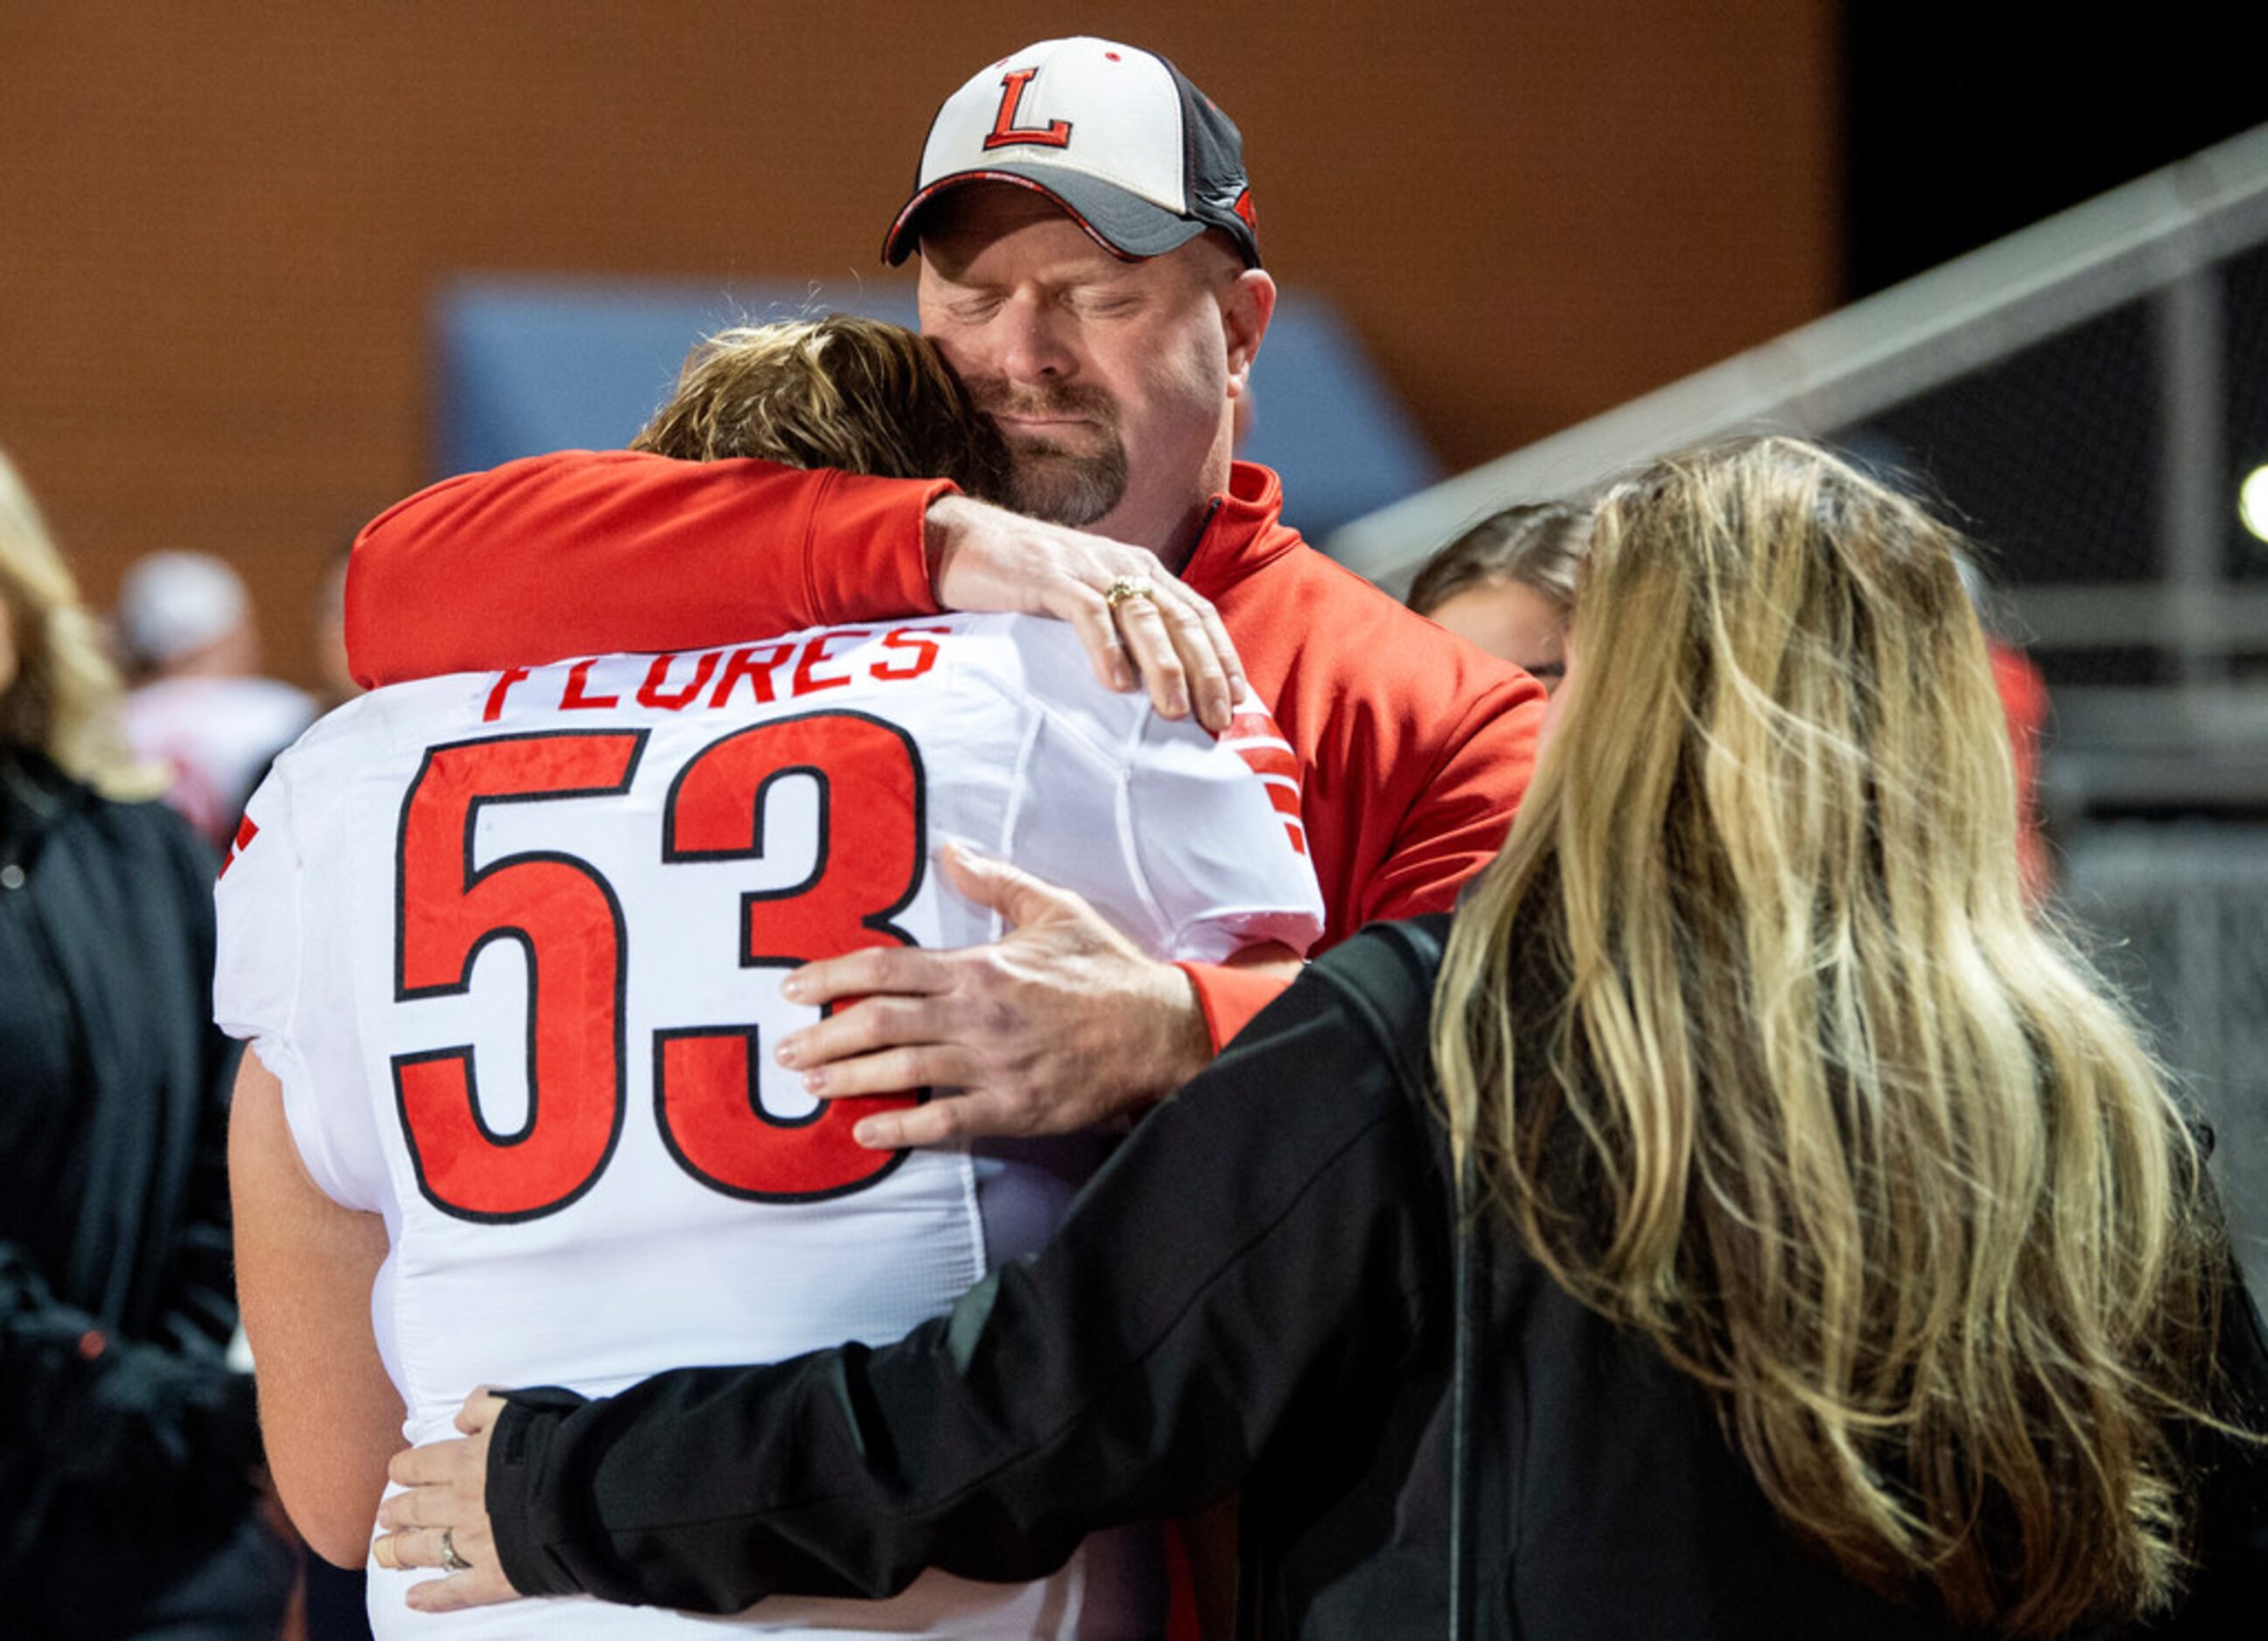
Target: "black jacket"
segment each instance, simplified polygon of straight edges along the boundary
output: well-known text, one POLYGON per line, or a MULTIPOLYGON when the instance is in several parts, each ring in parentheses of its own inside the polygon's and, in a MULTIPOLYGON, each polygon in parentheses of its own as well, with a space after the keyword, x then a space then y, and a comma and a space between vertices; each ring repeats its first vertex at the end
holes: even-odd
POLYGON ((107 802, 31 752, 0 747, 0 1608, 18 1622, 48 1593, 83 1617, 115 1608, 121 1624, 148 1598, 204 1564, 247 1518, 260 1453, 250 1380, 223 1360, 236 1321, 227 1217, 224 1123, 233 1047, 210 1024, 213 937, 210 856, 162 805, 107 802))
MULTIPOLYGON (((1241 1486, 1246 1630, 1263 1637, 1707 1638, 1937 1637, 1955 1632, 1853 1586, 1786 1537, 1693 1382, 1574 1301, 1499 1237, 1456 1235, 1447 1147, 1425 1077, 1427 1011, 1444 919, 1371 929, 1316 963, 1203 1075, 1145 1121, 1036 1259, 999 1270, 940 1319, 885 1350, 850 1347, 761 1367, 681 1370, 595 1402, 555 1390, 516 1394, 495 1433, 487 1492, 504 1568, 518 1588, 725 1612, 775 1592, 881 1596, 932 1564, 976 1578, 1022 1579, 1055 1567, 1090 1528, 1188 1512, 1241 1486)), ((2252 1635, 2267 1567, 2257 1469, 2224 1475, 2213 1505, 2213 1587, 2241 1603, 2252 1635)), ((2227 1634, 2199 1604, 2177 1635, 2227 1634)), ((2242 1310, 2259 1372, 2257 1320, 2242 1310)))

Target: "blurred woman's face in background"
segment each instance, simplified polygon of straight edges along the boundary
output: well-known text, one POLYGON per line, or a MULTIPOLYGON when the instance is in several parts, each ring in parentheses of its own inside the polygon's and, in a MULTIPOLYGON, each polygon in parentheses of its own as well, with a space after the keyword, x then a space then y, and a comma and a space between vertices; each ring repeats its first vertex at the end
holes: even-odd
POLYGON ((1431 612, 1431 619, 1484 651, 1526 670, 1550 693, 1557 693, 1564 679, 1566 616, 1548 598, 1523 582, 1506 580, 1477 582, 1447 599, 1431 612))

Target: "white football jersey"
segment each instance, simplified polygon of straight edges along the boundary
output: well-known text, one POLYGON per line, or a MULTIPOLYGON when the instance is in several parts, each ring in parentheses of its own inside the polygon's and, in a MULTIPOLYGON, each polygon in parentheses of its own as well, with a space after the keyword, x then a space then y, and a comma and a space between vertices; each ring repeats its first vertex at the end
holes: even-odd
MULTIPOLYGON (((947 1147, 877 1154, 849 1140, 860 1110, 822 1107, 770 1059, 779 1037, 818 1017, 781 1000, 777 983, 797 963, 868 946, 958 946, 998 938, 998 920, 953 892, 932 857, 955 839, 1082 894, 1150 954, 1212 960, 1262 939, 1305 951, 1324 925, 1285 754, 1250 702, 1228 742, 1099 687, 1069 628, 1020 616, 953 617, 812 631, 703 651, 590 659, 394 686, 348 703, 306 732, 254 796, 220 883, 217 1018, 282 1079, 291 1131, 313 1179, 336 1202, 384 1216, 393 1245, 372 1299, 376 1336, 416 1443, 441 1438, 474 1385, 555 1383, 603 1395, 666 1366, 769 1360, 849 1339, 884 1343, 941 1312, 987 1269, 983 1195, 1061 1202, 1049 1169, 947 1147)), ((771 1635, 1115 1635, 1142 1630, 1101 1538, 1052 1579, 1025 1587, 968 1583, 932 1572, 889 1603, 768 1601, 731 1623, 771 1635)), ((429 1617, 401 1605, 405 1576, 372 1570, 372 1614, 382 1635, 625 1634, 718 1623, 577 1601, 429 1617)))

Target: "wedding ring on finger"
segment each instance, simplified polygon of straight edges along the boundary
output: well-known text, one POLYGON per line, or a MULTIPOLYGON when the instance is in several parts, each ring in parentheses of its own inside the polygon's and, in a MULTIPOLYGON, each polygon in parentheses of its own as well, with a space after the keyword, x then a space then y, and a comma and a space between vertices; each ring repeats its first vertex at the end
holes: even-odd
POLYGON ((1155 600, 1154 586, 1147 578, 1120 577, 1113 580, 1103 593, 1107 605, 1114 610, 1121 604, 1131 600, 1155 600))
POLYGON ((460 1554, 453 1543, 453 1528, 446 1527, 440 1530, 441 1567, 452 1574, 469 1571, 474 1565, 460 1554))

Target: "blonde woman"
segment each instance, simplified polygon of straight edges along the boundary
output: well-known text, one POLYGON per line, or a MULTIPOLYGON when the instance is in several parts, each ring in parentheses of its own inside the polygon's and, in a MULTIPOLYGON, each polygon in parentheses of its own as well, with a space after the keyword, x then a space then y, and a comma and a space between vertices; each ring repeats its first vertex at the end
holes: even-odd
POLYGON ((1769 439, 1659 463, 1601 502, 1555 729, 1511 841, 1446 931, 1439 921, 1382 927, 1327 954, 1205 1074, 1148 1120, 1034 1263, 1005 1270, 898 1346, 666 1375, 599 1402, 541 1390, 468 1402, 468 1439, 401 1455, 394 1473, 420 1486, 389 1509, 403 1560, 432 1566, 443 1526, 475 1569, 425 1593, 434 1608, 564 1588, 709 1608, 782 1588, 890 1590, 930 1564, 991 1578, 1029 1573, 1095 1522, 1190 1507, 1241 1486, 1249 1634, 1312 1637, 1853 1637, 2256 1634, 2268 1556, 2261 1444, 2268 1357, 2211 1198, 2200 1149, 2130 1023, 2066 946, 2027 920, 2016 875, 2011 760, 1982 640, 1940 526, 1815 448, 1769 439))
POLYGON ((71 578, 14 469, 0 458, 0 1615, 8 1633, 51 1637, 274 1637, 280 1623, 295 1559, 254 1512, 258 1444, 250 1380, 223 1360, 235 1322, 222 1159, 224 1093, 234 1056, 207 1022, 212 963, 211 860, 153 795, 156 781, 129 762, 117 732, 119 688, 71 578))

